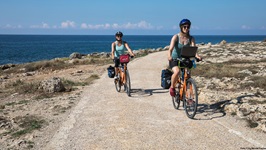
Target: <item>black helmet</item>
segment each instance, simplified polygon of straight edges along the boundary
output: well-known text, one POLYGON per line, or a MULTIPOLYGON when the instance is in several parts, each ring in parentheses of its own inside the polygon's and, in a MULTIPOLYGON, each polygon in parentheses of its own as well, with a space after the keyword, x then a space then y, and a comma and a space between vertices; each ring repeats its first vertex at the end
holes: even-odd
POLYGON ((186 19, 182 19, 179 24, 180 28, 182 25, 188 24, 190 27, 191 23, 190 20, 186 19))
POLYGON ((122 38, 123 34, 121 31, 119 31, 114 35, 117 36, 121 36, 122 38))

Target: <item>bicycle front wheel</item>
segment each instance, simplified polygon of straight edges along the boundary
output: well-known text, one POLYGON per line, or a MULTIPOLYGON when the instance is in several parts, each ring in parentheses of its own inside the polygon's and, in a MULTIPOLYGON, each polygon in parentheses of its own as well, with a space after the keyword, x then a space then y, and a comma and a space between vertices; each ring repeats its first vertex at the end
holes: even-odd
POLYGON ((178 82, 178 85, 177 83, 175 88, 176 92, 176 95, 171 97, 173 98, 172 99, 173 105, 175 109, 179 109, 180 103, 179 87, 180 82, 179 84, 178 82))
POLYGON ((121 90, 121 84, 122 86, 120 79, 121 78, 114 80, 116 90, 118 91, 116 92, 120 92, 121 90))
POLYGON ((128 70, 126 70, 126 91, 128 96, 131 96, 131 85, 130 78, 128 70))
POLYGON ((192 119, 193 119, 196 114, 197 110, 198 102, 198 97, 196 85, 195 81, 191 78, 189 79, 188 79, 186 84, 186 88, 184 92, 184 105, 185 111, 188 117, 192 119))

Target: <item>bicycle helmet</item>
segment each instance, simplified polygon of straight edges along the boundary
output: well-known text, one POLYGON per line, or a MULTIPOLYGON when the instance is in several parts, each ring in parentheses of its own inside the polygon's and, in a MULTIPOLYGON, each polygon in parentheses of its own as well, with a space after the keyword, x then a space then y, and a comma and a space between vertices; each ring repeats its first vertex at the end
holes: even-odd
POLYGON ((121 36, 122 38, 123 34, 121 31, 119 31, 114 35, 117 36, 121 36))
POLYGON ((182 19, 179 24, 180 27, 186 24, 188 24, 190 27, 191 23, 190 20, 186 19, 182 19))

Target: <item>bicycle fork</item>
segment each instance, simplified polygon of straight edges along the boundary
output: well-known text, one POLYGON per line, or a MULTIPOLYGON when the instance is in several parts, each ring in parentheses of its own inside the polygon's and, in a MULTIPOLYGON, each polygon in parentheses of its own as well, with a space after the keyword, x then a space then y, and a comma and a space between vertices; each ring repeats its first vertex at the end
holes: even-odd
POLYGON ((126 78, 127 80, 126 75, 126 70, 127 68, 125 64, 121 67, 120 73, 121 77, 121 81, 120 79, 121 83, 123 83, 125 86, 126 82, 126 78), (122 67, 123 67, 123 68, 122 69, 122 67))

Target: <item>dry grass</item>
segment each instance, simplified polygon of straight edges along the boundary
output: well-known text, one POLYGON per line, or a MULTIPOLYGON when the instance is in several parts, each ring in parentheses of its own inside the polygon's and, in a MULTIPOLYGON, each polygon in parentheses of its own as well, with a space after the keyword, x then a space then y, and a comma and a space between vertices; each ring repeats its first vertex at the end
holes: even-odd
POLYGON ((265 90, 266 92, 266 79, 265 77, 257 76, 252 76, 251 75, 250 80, 254 82, 253 83, 249 82, 246 83, 241 85, 243 88, 248 88, 252 86, 253 87, 258 87, 265 90))
POLYGON ((30 63, 20 64, 16 65, 13 67, 9 69, 4 70, 0 70, 0 72, 3 76, 3 74, 18 73, 30 72, 37 71, 42 71, 49 70, 47 71, 53 70, 51 71, 65 69, 70 68, 76 65, 87 65, 94 64, 103 65, 111 63, 113 61, 109 58, 105 58, 94 56, 89 56, 83 59, 77 59, 71 60, 72 62, 71 64, 70 61, 68 58, 60 58, 52 60, 39 61, 30 63))
POLYGON ((5 88, 10 90, 9 91, 8 93, 12 93, 15 92, 20 94, 33 93, 37 92, 38 91, 38 87, 39 83, 37 82, 35 82, 27 83, 21 80, 17 80, 13 82, 8 84, 7 85, 5 88))
POLYGON ((252 128, 256 128, 259 124, 258 123, 251 120, 246 120, 247 124, 248 127, 252 128))
POLYGON ((14 137, 18 137, 25 134, 30 133, 34 130, 39 129, 46 123, 46 121, 36 116, 24 116, 22 117, 17 117, 13 120, 16 122, 18 122, 20 129, 19 129, 15 131, 11 131, 11 135, 14 137))
POLYGON ((227 62, 222 63, 208 64, 204 65, 198 64, 196 69, 194 69, 192 73, 194 77, 195 76, 199 76, 207 78, 216 78, 221 79, 224 77, 233 77, 242 80, 247 77, 248 77, 250 81, 254 81, 252 82, 247 82, 243 84, 241 84, 241 88, 248 89, 246 88, 254 87, 258 87, 262 89, 266 90, 266 79, 265 77, 257 76, 254 74, 258 73, 261 68, 258 67, 257 63, 262 63, 262 64, 266 62, 266 61, 265 57, 264 59, 256 60, 231 60, 227 62), (251 75, 246 73, 240 73, 238 72, 243 70, 247 70, 251 72, 252 73, 251 75))
POLYGON ((223 63, 218 63, 216 64, 198 65, 197 64, 197 68, 193 70, 193 75, 195 76, 199 76, 207 78, 215 78, 222 79, 224 77, 232 77, 239 78, 243 79, 246 75, 237 73, 242 70, 242 68, 236 67, 223 63))
MULTIPOLYGON (((40 117, 35 116, 31 115, 33 116, 19 116, 14 118, 14 122, 19 125, 15 127, 10 129, 10 130, 1 134, 0 133, 0 137, 2 135, 6 136, 7 135, 11 135, 12 138, 17 138, 21 136, 33 132, 31 131, 37 130, 43 127, 43 126, 48 125, 46 121, 45 120, 40 118, 40 117)), ((4 119, 3 117, 2 119, 4 119)))
POLYGON ((86 81, 82 82, 75 82, 70 80, 64 79, 62 79, 62 82, 66 89, 68 89, 65 91, 71 91, 75 89, 74 87, 77 86, 84 86, 92 84, 94 80, 101 78, 96 74, 92 74, 91 76, 84 80, 86 81))

